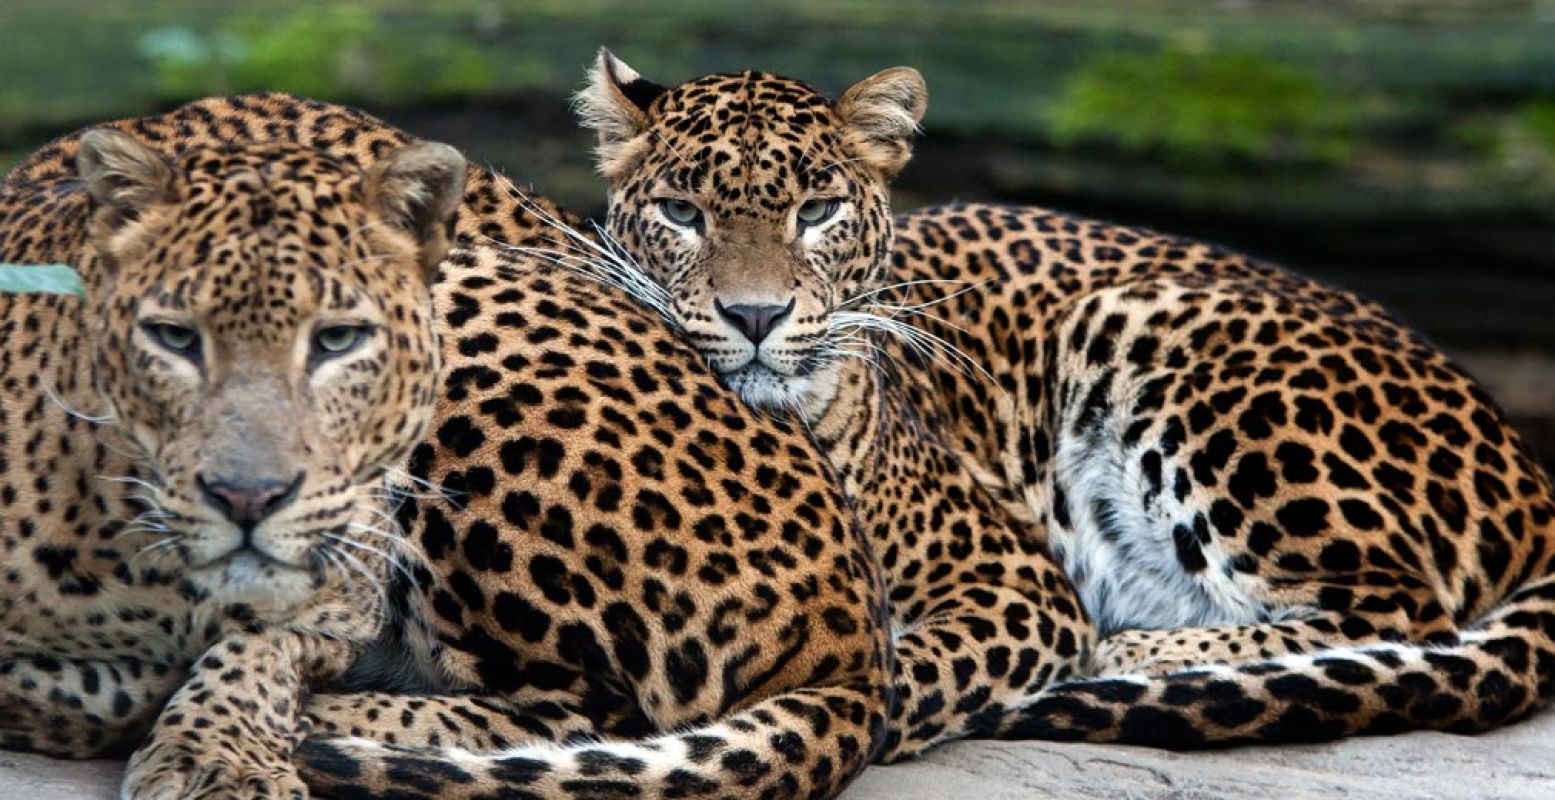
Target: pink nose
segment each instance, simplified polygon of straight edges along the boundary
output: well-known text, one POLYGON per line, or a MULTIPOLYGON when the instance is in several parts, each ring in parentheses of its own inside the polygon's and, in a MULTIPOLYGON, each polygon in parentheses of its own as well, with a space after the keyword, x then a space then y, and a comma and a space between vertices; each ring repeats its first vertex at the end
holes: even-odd
POLYGON ((305 474, 300 471, 292 481, 243 479, 229 480, 223 479, 209 480, 203 475, 196 475, 197 484, 207 502, 248 534, 257 524, 296 498, 305 474))

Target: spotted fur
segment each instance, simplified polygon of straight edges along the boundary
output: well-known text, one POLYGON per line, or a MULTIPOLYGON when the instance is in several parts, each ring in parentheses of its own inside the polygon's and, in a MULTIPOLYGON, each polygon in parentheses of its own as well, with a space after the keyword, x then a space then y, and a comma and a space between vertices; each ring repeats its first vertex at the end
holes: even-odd
MULTIPOLYGON (((700 358, 638 304, 567 265, 586 240, 561 231, 577 221, 486 171, 471 169, 453 229, 462 247, 443 261, 431 295, 443 373, 428 434, 414 450, 395 518, 376 516, 356 555, 383 577, 398 575, 391 623, 326 693, 313 693, 303 713, 301 685, 287 682, 291 663, 315 658, 272 641, 257 649, 212 649, 198 665, 178 714, 164 713, 156 738, 180 743, 242 715, 237 730, 274 752, 295 754, 296 767, 268 758, 237 781, 191 756, 182 764, 194 793, 266 795, 308 787, 335 797, 480 797, 723 796, 732 791, 770 797, 832 797, 861 769, 882 740, 889 690, 883 599, 874 565, 823 456, 799 433, 728 398, 700 358), (284 703, 221 704, 232 673, 252 673, 283 696, 284 703)), ((326 150, 348 163, 370 166, 409 141, 403 134, 361 113, 277 94, 203 100, 165 116, 114 124, 155 149, 177 152, 209 140, 274 140, 326 150)), ((68 138, 20 165, 17 174, 37 184, 68 180, 75 142, 68 138)), ((69 234, 69 221, 46 207, 28 217, 41 242, 69 234)), ((76 746, 60 746, 56 755, 88 755, 76 746)), ((89 717, 74 729, 91 733, 100 723, 89 717)))
POLYGON ((1550 486, 1491 400, 1442 354, 1371 302, 1208 245, 1033 209, 971 205, 927 209, 889 220, 885 184, 902 162, 923 102, 921 81, 896 69, 864 81, 833 102, 801 83, 758 72, 703 78, 669 89, 650 84, 605 52, 592 74, 583 119, 601 135, 601 170, 611 180, 609 230, 669 295, 668 310, 730 387, 753 406, 798 412, 828 451, 872 536, 894 604, 900 698, 885 759, 913 754, 939 740, 967 735, 1044 736, 1186 747, 1218 742, 1307 740, 1415 727, 1479 731, 1531 714, 1555 693, 1555 607, 1550 486), (836 212, 807 227, 815 199, 835 200, 836 212))

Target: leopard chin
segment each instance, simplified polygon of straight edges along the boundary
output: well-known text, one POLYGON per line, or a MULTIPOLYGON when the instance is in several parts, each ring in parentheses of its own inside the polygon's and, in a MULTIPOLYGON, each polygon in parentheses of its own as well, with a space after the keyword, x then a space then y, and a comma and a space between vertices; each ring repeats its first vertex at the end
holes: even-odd
POLYGON ((192 582, 206 591, 212 598, 224 603, 252 605, 257 609, 285 610, 299 605, 314 594, 320 583, 310 571, 286 564, 245 546, 216 560, 192 570, 189 575, 192 582))
POLYGON ((748 405, 759 410, 788 412, 803 411, 809 403, 814 387, 812 378, 780 374, 758 361, 753 361, 741 367, 722 374, 720 379, 748 405))

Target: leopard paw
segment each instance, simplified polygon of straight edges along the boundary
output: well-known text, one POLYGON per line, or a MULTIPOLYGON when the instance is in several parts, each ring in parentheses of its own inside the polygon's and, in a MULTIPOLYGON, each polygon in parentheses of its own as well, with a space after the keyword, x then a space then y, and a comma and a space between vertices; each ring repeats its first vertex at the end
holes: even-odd
POLYGON ((153 745, 138 751, 131 760, 120 793, 121 800, 308 800, 307 789, 289 762, 267 754, 257 756, 251 761, 239 764, 225 757, 216 757, 181 747, 157 747, 153 745))

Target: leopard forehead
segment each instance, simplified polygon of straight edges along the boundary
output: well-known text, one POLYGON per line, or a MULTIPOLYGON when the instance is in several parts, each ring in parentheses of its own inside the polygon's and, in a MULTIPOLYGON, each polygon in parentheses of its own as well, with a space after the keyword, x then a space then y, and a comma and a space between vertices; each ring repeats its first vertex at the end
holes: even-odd
POLYGON ((640 174, 663 187, 698 195, 716 211, 759 215, 787 211, 790 204, 807 193, 829 187, 837 177, 849 177, 832 171, 846 161, 842 147, 842 123, 828 98, 803 82, 755 71, 733 75, 710 76, 690 81, 664 93, 649 107, 654 145, 640 174))
MULTIPOLYGON (((323 274, 342 250, 363 251, 373 239, 366 209, 361 204, 360 171, 320 152, 287 145, 244 146, 231 146, 193 152, 178 160, 187 185, 151 249, 132 268, 159 272, 158 278, 182 269, 253 269, 233 251, 245 240, 263 239, 264 250, 247 253, 250 261, 261 259, 269 262, 262 275, 244 277, 276 278, 283 274, 323 274)), ((253 285, 235 279, 215 282, 216 290, 255 289, 253 285)), ((375 270, 363 269, 355 272, 364 278, 375 270)))
POLYGON ((149 310, 186 312, 210 327, 211 336, 244 338, 276 345, 291 341, 299 328, 320 313, 347 315, 366 321, 404 322, 420 293, 405 264, 415 255, 370 217, 363 203, 361 170, 326 154, 304 148, 281 144, 256 147, 226 147, 187 154, 178 163, 186 182, 182 198, 150 236, 153 240, 143 254, 118 265, 125 273, 120 280, 135 290, 114 308, 124 319, 143 315, 149 310))

